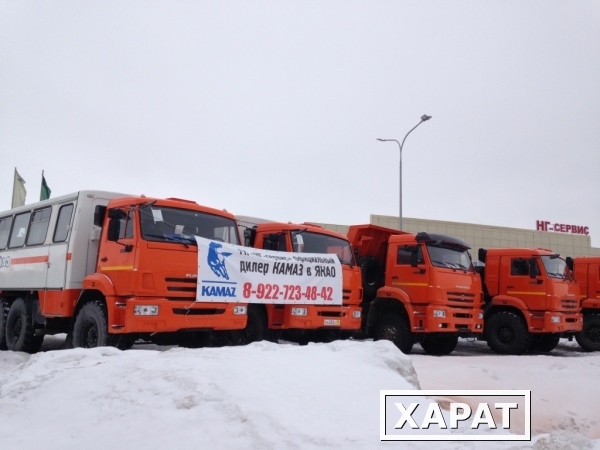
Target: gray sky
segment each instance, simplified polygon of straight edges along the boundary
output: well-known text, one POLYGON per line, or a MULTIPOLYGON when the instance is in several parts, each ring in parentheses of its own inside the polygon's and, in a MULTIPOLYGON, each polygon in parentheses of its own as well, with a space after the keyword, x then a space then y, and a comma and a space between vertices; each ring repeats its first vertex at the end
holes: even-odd
POLYGON ((403 153, 403 216, 534 229, 536 220, 590 226, 593 246, 600 247, 600 1, 197 1, 29 2, 0 0, 0 210, 10 209, 14 166, 27 182, 27 204, 38 200, 42 169, 54 196, 92 188, 152 196, 185 198, 230 212, 286 221, 313 221, 345 224, 369 222, 369 214, 398 215, 398 145, 376 141, 376 137, 402 139, 424 113, 434 116, 408 136, 403 153))

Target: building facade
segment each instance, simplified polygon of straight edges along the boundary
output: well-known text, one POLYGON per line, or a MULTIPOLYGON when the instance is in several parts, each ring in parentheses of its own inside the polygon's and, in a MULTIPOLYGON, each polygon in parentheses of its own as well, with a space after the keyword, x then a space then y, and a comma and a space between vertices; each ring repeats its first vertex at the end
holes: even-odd
MULTIPOLYGON (((470 254, 476 259, 479 248, 545 248, 560 254, 564 257, 569 256, 573 257, 580 256, 600 256, 600 248, 591 247, 591 239, 589 235, 575 234, 547 231, 542 231, 504 227, 463 223, 423 219, 403 218, 403 225, 404 231, 416 234, 421 231, 448 235, 462 239, 469 243, 472 249, 470 254)), ((371 215, 370 224, 396 229, 400 228, 398 216, 371 215)), ((318 224, 324 227, 347 235, 348 225, 318 224)))

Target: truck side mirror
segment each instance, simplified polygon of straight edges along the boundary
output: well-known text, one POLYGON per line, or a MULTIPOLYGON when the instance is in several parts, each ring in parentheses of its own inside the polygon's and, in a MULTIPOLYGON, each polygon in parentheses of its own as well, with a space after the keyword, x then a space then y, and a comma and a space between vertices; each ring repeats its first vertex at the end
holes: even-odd
POLYGON ((118 241, 120 234, 120 228, 121 222, 119 218, 111 218, 109 221, 107 233, 107 240, 110 241, 118 241))
POLYGON ((106 213, 107 207, 103 205, 98 205, 95 207, 94 218, 94 222, 93 222, 95 226, 102 227, 103 225, 104 217, 106 213))
POLYGON ((111 219, 125 219, 127 215, 127 213, 123 210, 119 208, 113 208, 108 210, 108 217, 111 219))
POLYGON ((256 227, 252 228, 246 228, 244 231, 244 246, 248 247, 252 247, 254 245, 256 234, 256 227))
POLYGON ((535 259, 530 259, 529 262, 529 270, 530 276, 531 278, 535 278, 540 275, 540 273, 539 268, 535 259))
POLYGON ((411 254, 411 258, 410 263, 412 267, 417 267, 418 265, 418 252, 416 251, 412 251, 411 254))
POLYGON ((573 272, 574 263, 574 259, 571 257, 566 257, 566 264, 570 271, 573 272))

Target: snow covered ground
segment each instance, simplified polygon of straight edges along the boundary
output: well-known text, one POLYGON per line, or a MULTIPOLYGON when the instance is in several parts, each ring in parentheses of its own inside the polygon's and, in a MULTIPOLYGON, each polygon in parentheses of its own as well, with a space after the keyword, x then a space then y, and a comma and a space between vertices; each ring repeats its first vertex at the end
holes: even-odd
POLYGON ((262 342, 243 347, 188 349, 139 344, 124 352, 110 348, 64 350, 61 338, 46 337, 44 352, 31 356, 23 353, 0 352, 0 441, 2 449, 56 448, 117 449, 213 448, 218 449, 312 449, 323 448, 358 449, 385 448, 535 448, 539 449, 588 448, 600 449, 600 408, 595 407, 600 399, 600 354, 580 353, 575 345, 565 341, 551 355, 499 356, 492 354, 483 343, 461 342, 454 355, 438 358, 422 354, 418 345, 410 356, 404 355, 387 341, 371 342, 341 341, 303 346, 262 342), (452 443, 379 442, 379 391, 383 389, 416 389, 425 389, 532 389, 533 442, 452 443))

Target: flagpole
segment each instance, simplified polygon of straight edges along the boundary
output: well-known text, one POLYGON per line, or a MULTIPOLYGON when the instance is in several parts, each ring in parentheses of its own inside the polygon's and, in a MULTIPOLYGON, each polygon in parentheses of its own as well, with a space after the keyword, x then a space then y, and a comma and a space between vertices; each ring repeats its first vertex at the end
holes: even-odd
POLYGON ((17 169, 15 165, 14 171, 13 188, 11 202, 11 209, 15 207, 15 189, 17 178, 17 169))

